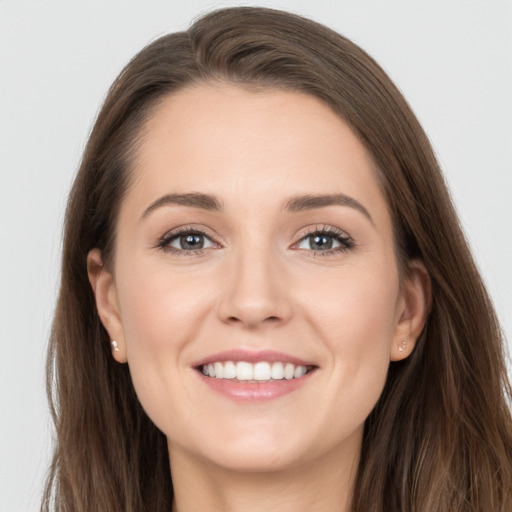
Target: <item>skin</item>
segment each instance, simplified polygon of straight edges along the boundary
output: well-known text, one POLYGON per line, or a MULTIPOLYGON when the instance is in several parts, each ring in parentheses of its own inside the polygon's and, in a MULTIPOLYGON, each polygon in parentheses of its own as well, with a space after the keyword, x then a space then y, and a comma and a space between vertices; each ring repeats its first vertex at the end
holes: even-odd
MULTIPOLYGON (((113 268, 103 267, 99 250, 89 253, 89 273, 101 320, 120 349, 112 354, 121 363, 128 363, 139 399, 149 416, 167 436, 176 498, 173 509, 182 512, 202 509, 230 511, 273 510, 348 510, 359 458, 364 422, 382 392, 390 362, 409 356, 424 324, 428 299, 428 280, 423 265, 413 261, 400 278, 395 255, 391 217, 367 152, 343 120, 317 99, 301 93, 271 90, 253 92, 222 83, 190 87, 165 99, 145 127, 135 167, 135 178, 120 208, 113 268), (192 364, 219 351, 241 348, 247 350, 275 350, 312 362, 316 369, 299 389, 271 401, 240 403, 210 389, 192 364), (207 233, 203 250, 177 253, 157 245, 164 236, 178 227, 192 227, 207 233), (285 211, 284 206, 294 196, 307 194, 343 194, 357 201, 369 214, 354 206, 336 204, 297 211, 285 211), (222 207, 221 211, 165 203, 143 213, 164 194, 200 193, 214 195, 222 207), (309 235, 319 228, 336 230, 352 240, 353 247, 322 251, 312 246, 309 235)), ((171 242, 179 250, 179 238, 171 242)))

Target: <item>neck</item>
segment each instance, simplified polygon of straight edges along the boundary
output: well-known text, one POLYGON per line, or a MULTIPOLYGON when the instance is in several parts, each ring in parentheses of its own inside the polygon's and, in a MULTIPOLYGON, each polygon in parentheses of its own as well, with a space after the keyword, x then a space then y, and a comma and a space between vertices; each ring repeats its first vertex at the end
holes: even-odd
POLYGON ((207 510, 211 512, 254 512, 264 510, 275 510, 282 512, 350 512, 351 502, 359 459, 359 448, 356 452, 341 454, 336 450, 314 460, 305 462, 286 469, 264 472, 237 471, 223 468, 203 459, 199 459, 176 447, 170 448, 173 485, 175 498, 173 505, 173 512, 191 512, 199 510, 207 510))

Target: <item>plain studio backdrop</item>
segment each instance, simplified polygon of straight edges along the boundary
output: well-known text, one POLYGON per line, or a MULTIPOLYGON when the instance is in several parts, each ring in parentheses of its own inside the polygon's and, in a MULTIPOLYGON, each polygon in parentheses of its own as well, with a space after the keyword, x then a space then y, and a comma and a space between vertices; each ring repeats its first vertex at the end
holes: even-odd
MULTIPOLYGON (((61 228, 66 197, 91 126, 109 85, 129 59, 147 43, 166 32, 186 29, 193 18, 218 7, 242 4, 238 2, 187 0, 89 0, 85 2, 0 0, 0 512, 36 512, 51 449, 50 423, 44 385, 45 352, 57 290, 61 244, 61 228)), ((329 26, 354 40, 379 62, 404 93, 430 137, 448 181, 458 211, 478 263, 492 295, 510 345, 512 326, 512 9, 511 0, 446 0, 442 1, 386 0, 273 0, 256 4, 301 13, 329 26)))

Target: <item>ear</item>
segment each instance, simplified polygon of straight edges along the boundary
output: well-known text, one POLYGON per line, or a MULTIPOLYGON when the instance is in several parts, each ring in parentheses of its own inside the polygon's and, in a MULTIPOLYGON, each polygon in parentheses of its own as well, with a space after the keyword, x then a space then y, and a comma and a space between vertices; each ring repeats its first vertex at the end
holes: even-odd
POLYGON ((98 314, 103 325, 107 331, 111 340, 117 342, 116 349, 111 346, 113 358, 120 363, 126 363, 126 347, 120 312, 118 304, 115 283, 113 274, 105 268, 102 260, 101 251, 98 249, 94 249, 89 252, 87 259, 87 268, 89 280, 92 287, 95 298, 98 314))
POLYGON ((431 304, 431 284, 430 277, 423 263, 418 260, 412 260, 408 264, 401 288, 401 295, 398 302, 397 315, 397 321, 393 338, 393 343, 391 349, 391 361, 398 361, 406 358, 411 354, 420 335, 425 325, 431 304))

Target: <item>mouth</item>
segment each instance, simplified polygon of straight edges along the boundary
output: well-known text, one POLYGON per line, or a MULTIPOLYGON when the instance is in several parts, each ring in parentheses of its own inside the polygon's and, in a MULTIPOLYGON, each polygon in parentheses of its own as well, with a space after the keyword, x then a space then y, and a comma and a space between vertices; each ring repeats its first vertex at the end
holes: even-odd
POLYGON ((311 362, 283 353, 272 351, 231 350, 210 356, 197 362, 193 366, 202 381, 212 390, 236 401, 251 402, 265 401, 286 395, 302 388, 309 382, 319 367, 311 362))
POLYGON ((199 365, 197 368, 203 375, 210 378, 251 383, 273 382, 280 381, 289 381, 294 379, 298 379, 313 371, 316 367, 312 365, 295 364, 291 362, 277 361, 260 361, 253 363, 246 361, 236 361, 229 360, 225 361, 217 361, 199 365))

